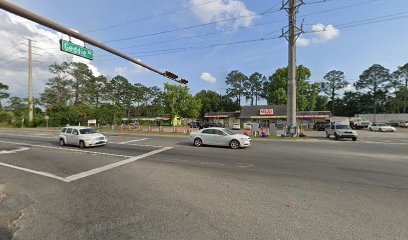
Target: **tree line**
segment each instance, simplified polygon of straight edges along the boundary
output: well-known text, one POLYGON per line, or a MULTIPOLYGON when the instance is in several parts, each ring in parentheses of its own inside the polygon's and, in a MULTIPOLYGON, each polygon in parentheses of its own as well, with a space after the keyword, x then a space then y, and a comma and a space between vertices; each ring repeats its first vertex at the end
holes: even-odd
MULTIPOLYGON (((120 124, 123 117, 156 117, 162 114, 177 115, 190 119, 202 118, 207 112, 231 112, 240 110, 244 100, 251 105, 258 105, 262 100, 271 105, 287 104, 287 80, 288 72, 287 68, 280 68, 268 77, 258 72, 253 73, 249 77, 237 70, 231 71, 226 77, 226 94, 220 94, 214 91, 203 90, 192 96, 188 87, 165 83, 163 89, 156 86, 148 87, 139 83, 132 84, 125 77, 118 75, 112 78, 101 75, 96 77, 86 64, 64 62, 51 64, 48 69, 52 75, 40 97, 34 99, 34 119, 32 126, 44 125, 44 115, 49 115, 49 126, 58 126, 84 124, 90 119, 96 119, 101 125, 120 124)), ((331 110, 334 115, 343 116, 352 116, 359 113, 406 113, 408 109, 408 63, 392 72, 379 64, 375 64, 363 71, 358 80, 352 85, 346 78, 345 73, 339 70, 333 70, 327 73, 320 82, 311 82, 312 72, 306 67, 300 64, 297 68, 297 107, 299 111, 331 110), (355 91, 349 89, 354 85, 355 91)), ((0 84, 0 123, 21 126, 24 118, 27 127, 28 99, 8 95, 8 85, 0 84), (5 99, 7 103, 2 107, 1 102, 5 99)))
MULTIPOLYGON (((334 115, 341 116, 354 116, 354 114, 367 113, 407 113, 408 109, 408 63, 400 66, 393 72, 379 64, 375 64, 363 71, 357 80, 352 84, 347 80, 344 72, 339 70, 333 70, 326 73, 321 81, 317 82, 311 82, 312 75, 310 70, 306 67, 302 65, 297 66, 297 107, 298 111, 307 111, 330 110, 334 115), (356 90, 351 90, 352 85, 356 90)), ((240 105, 243 98, 251 105, 257 105, 259 100, 264 99, 268 104, 275 105, 287 104, 287 84, 288 68, 278 68, 271 76, 267 77, 258 72, 253 73, 249 77, 237 70, 230 72, 227 76, 226 83, 228 96, 234 99, 240 105)))

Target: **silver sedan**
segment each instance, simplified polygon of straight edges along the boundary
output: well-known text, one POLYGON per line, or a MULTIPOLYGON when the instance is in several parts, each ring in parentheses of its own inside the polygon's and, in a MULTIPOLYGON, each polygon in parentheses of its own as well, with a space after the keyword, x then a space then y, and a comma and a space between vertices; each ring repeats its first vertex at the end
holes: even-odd
POLYGON ((241 134, 237 134, 229 130, 222 128, 218 128, 212 127, 214 128, 206 128, 195 132, 191 132, 189 138, 190 142, 194 144, 195 146, 199 147, 203 145, 211 145, 224 146, 228 146, 233 149, 239 149, 237 148, 247 147, 251 145, 251 138, 247 136, 241 134))

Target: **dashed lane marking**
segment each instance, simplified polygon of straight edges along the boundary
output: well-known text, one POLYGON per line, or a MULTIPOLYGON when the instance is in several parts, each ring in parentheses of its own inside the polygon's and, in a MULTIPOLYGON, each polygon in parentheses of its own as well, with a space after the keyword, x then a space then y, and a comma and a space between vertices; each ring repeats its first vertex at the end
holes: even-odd
POLYGON ((83 178, 99 173, 106 171, 110 169, 114 168, 133 162, 156 154, 170 149, 173 147, 164 147, 138 156, 132 157, 128 159, 110 164, 102 167, 97 168, 77 174, 72 175, 64 179, 65 182, 70 182, 83 178))
POLYGON ((22 145, 27 146, 44 148, 61 150, 75 152, 91 154, 104 155, 108 156, 121 157, 128 158, 132 157, 132 156, 116 154, 99 152, 89 151, 85 150, 73 149, 61 147, 57 147, 40 145, 32 144, 17 142, 4 141, 0 141, 0 143, 13 144, 22 145))
POLYGON ((131 157, 127 159, 117 162, 100 167, 69 176, 64 178, 53 174, 41 171, 38 171, 9 164, 0 162, 0 166, 3 166, 31 173, 59 180, 67 183, 81 179, 93 175, 127 164, 159 153, 168 150, 173 147, 164 147, 159 149, 146 153, 136 156, 131 157))
POLYGON ((21 147, 19 148, 18 148, 14 150, 6 150, 0 151, 0 154, 6 154, 15 153, 17 152, 29 150, 31 148, 21 147))
POLYGON ((10 136, 25 137, 41 138, 50 138, 55 139, 58 137, 54 137, 50 136, 48 137, 41 135, 35 135, 37 134, 31 135, 24 135, 14 134, 0 133, 0 137, 2 135, 10 136))
POLYGON ((134 142, 143 141, 149 139, 147 138, 140 138, 142 139, 138 139, 122 142, 117 143, 119 144, 126 144, 134 142))
POLYGON ((66 182, 64 181, 66 180, 62 177, 60 177, 50 173, 39 171, 34 170, 17 166, 0 162, 0 165, 3 166, 19 170, 35 174, 51 178, 66 182))

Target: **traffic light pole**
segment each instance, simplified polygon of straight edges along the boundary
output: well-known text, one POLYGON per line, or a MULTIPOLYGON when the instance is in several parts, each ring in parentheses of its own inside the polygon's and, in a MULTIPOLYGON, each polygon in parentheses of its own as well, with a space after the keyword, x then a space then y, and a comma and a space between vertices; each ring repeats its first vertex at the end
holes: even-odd
MULTIPOLYGON (((75 38, 99 48, 118 56, 136 64, 165 77, 170 78, 164 74, 165 73, 158 70, 133 58, 106 45, 92 39, 72 30, 52 21, 38 15, 15 5, 5 0, 0 0, 0 8, 24 18, 28 19, 42 25, 75 38)), ((177 82, 180 82, 180 80, 169 78, 171 79, 177 82)))

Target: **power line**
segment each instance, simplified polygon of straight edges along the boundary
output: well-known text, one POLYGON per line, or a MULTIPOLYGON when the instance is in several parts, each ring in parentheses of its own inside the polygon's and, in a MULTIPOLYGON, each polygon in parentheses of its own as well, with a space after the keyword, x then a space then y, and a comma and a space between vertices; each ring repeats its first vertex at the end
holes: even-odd
POLYGON ((246 27, 231 28, 229 29, 217 31, 209 32, 208 33, 192 35, 184 37, 173 39, 162 41, 150 43, 146 43, 133 45, 124 47, 120 47, 117 49, 126 49, 144 46, 148 46, 161 44, 163 43, 174 42, 182 40, 195 38, 207 36, 217 34, 219 33, 232 32, 242 29, 246 29, 256 27, 263 26, 278 22, 278 21, 282 21, 280 20, 276 21, 275 19, 275 21, 271 21, 263 23, 253 25, 246 27))
POLYGON ((408 11, 404 11, 406 12, 401 12, 377 17, 365 19, 337 25, 337 27, 320 30, 315 30, 303 32, 306 34, 314 33, 319 32, 331 31, 339 29, 351 28, 360 26, 365 25, 374 24, 372 23, 386 22, 399 19, 406 18, 408 17, 408 11), (404 14, 406 15, 401 15, 404 14))
POLYGON ((117 42, 140 38, 147 37, 164 34, 167 33, 176 32, 199 27, 208 26, 214 24, 231 21, 239 19, 247 18, 266 15, 267 14, 280 11, 279 9, 275 10, 273 10, 279 3, 274 5, 274 7, 269 8, 265 11, 248 15, 240 16, 232 18, 224 19, 210 22, 201 24, 187 26, 185 27, 175 29, 162 31, 158 32, 139 35, 131 37, 116 39, 105 41, 103 43, 117 42))
MULTIPOLYGON (((273 37, 252 39, 226 43, 215 44, 204 46, 195 46, 164 51, 162 52, 146 55, 141 55, 137 57, 145 57, 161 55, 170 54, 189 51, 198 50, 209 48, 224 46, 236 45, 241 44, 254 42, 258 42, 272 40, 280 38, 280 36, 275 36, 273 37)), ((388 15, 379 17, 366 19, 357 21, 353 21, 351 22, 337 25, 341 27, 319 30, 307 31, 303 33, 307 34, 336 30, 337 29, 343 29, 361 26, 362 25, 366 25, 381 22, 385 22, 404 18, 408 18, 408 14, 406 15, 398 16, 394 14, 395 17, 390 17, 394 15, 388 15), (383 18, 388 16, 389 17, 385 19, 383 18)), ((107 61, 112 60, 112 58, 108 59, 94 60, 95 61, 107 61)), ((264 36, 270 35, 269 33, 264 36)), ((270 32, 272 33, 276 31, 270 32)))
MULTIPOLYGON (((135 45, 119 48, 120 49, 126 49, 136 47, 154 45, 158 44, 163 43, 173 42, 181 40, 194 38, 199 37, 206 36, 222 32, 234 31, 234 29, 227 29, 229 30, 218 31, 207 33, 189 36, 180 38, 167 40, 153 43, 150 43, 135 45)), ((347 8, 351 8, 360 5, 373 2, 381 1, 383 0, 370 0, 362 2, 356 4, 352 4, 323 11, 320 11, 308 14, 303 15, 300 17, 304 17, 308 16, 321 14, 334 11, 341 10, 347 8)), ((255 27, 263 25, 265 25, 278 22, 286 21, 288 19, 280 19, 282 20, 277 20, 271 21, 264 23, 251 26, 249 27, 255 27)), ((330 1, 336 1, 334 0, 325 0, 321 1, 316 1, 311 3, 324 3, 330 1)), ((274 31, 267 34, 262 38, 264 38, 276 32, 277 31, 274 31)), ((278 5, 274 5, 273 7, 269 9, 269 10, 276 7, 278 5)), ((250 28, 248 27, 240 27, 243 28, 250 28)), ((102 56, 108 56, 106 55, 99 55, 102 56)), ((129 53, 132 54, 136 54, 134 53, 129 53)), ((308 25, 310 24, 306 24, 304 25, 308 25)))
MULTIPOLYGON (((187 51, 198 50, 209 48, 234 45, 248 43, 264 41, 272 40, 277 39, 280 37, 278 36, 274 36, 276 37, 261 38, 245 40, 238 41, 225 43, 221 43, 208 45, 200 46, 194 46, 190 47, 173 49, 169 50, 162 50, 163 52, 156 53, 147 55, 141 55, 136 57, 144 57, 161 55, 187 51)), ((113 59, 111 58, 109 59, 93 60, 96 61, 105 61, 113 59)))
MULTIPOLYGON (((153 33, 144 34, 136 36, 118 39, 109 40, 104 42, 104 43, 124 41, 128 40, 141 38, 154 36, 169 33, 200 27, 206 26, 222 22, 230 21, 239 19, 244 18, 259 16, 265 15, 271 13, 280 11, 279 9, 273 10, 279 3, 279 2, 272 7, 262 12, 249 15, 242 16, 226 19, 211 22, 202 24, 192 25, 186 27, 169 30, 162 31, 153 33)), ((363 2, 344 6, 328 10, 316 12, 314 13, 302 15, 299 17, 304 17, 321 14, 342 9, 349 8, 368 3, 373 2, 380 1, 384 0, 370 0, 363 2)), ((285 18, 280 20, 272 21, 268 23, 277 22, 282 22, 287 20, 285 18)), ((336 1, 334 0, 327 0, 325 1, 314 2, 317 3, 324 3, 328 1, 336 1)), ((200 34, 205 36, 208 34, 200 34)), ((193 37, 200 37, 197 35, 193 37)), ((136 46, 132 46, 128 48, 135 47, 136 46)), ((222 30, 218 32, 223 32, 222 30)))
MULTIPOLYGON (((253 26, 243 27, 233 28, 224 30, 211 32, 202 34, 193 35, 185 37, 173 39, 162 41, 151 43, 138 44, 119 48, 117 49, 127 49, 136 47, 147 46, 165 43, 171 42, 175 42, 181 40, 189 39, 206 36, 215 34, 219 33, 236 31, 236 30, 249 28, 256 27, 273 23, 286 21, 288 19, 280 19, 282 20, 277 20, 271 21, 264 23, 252 25, 253 26)), ((367 1, 355 4, 348 5, 336 8, 327 10, 304 15, 300 16, 302 17, 320 14, 352 7, 372 2, 381 1, 383 0, 370 0, 368 1, 367 1)), ((330 1, 336 1, 334 0, 324 0, 320 1, 316 1, 308 4, 323 3, 330 1)), ((264 11, 265 12, 266 12, 276 7, 276 6, 280 3, 276 4, 272 7, 264 11)), ((48 48, 51 49, 58 49, 56 48, 48 48)), ((97 49, 94 51, 98 51, 97 49)), ((139 36, 142 37, 144 36, 139 36)))
MULTIPOLYGON (((348 5, 335 8, 330 9, 317 12, 313 13, 300 15, 300 17, 306 17, 315 15, 322 14, 339 10, 343 9, 350 8, 361 5, 363 5, 374 2, 383 1, 385 0, 367 0, 369 1, 365 1, 353 4, 348 5)), ((329 1, 334 1, 332 0, 326 0, 329 1)), ((325 2, 327 1, 322 1, 325 2)), ((322 3, 321 1, 320 3, 322 3)))
POLYGON ((206 5, 215 2, 220 1, 218 0, 213 0, 211 1, 205 2, 188 6, 178 9, 161 13, 159 14, 143 18, 142 18, 131 20, 127 22, 117 24, 105 27, 92 30, 85 31, 84 33, 90 33, 119 27, 135 23, 149 20, 166 15, 175 13, 189 9, 199 6, 206 5))

